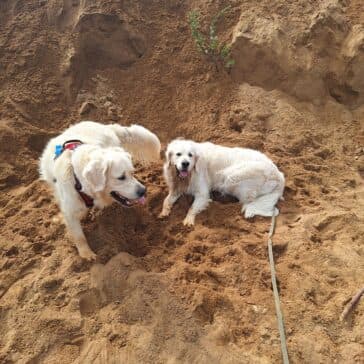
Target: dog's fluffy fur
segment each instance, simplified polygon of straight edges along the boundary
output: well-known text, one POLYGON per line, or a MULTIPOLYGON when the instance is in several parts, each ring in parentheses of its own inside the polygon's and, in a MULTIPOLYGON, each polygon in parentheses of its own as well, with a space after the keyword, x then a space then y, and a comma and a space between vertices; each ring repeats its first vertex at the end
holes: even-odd
POLYGON ((259 151, 241 148, 230 148, 213 144, 209 142, 199 143, 189 140, 176 139, 168 145, 166 153, 166 161, 164 165, 164 176, 170 192, 164 201, 160 217, 164 217, 170 214, 172 206, 183 193, 194 195, 194 201, 184 220, 184 225, 193 225, 197 214, 206 208, 210 201, 210 191, 216 191, 234 196, 242 203, 242 212, 247 219, 256 215, 265 216, 278 215, 279 211, 275 206, 278 200, 282 197, 285 181, 284 176, 270 159, 259 151))
POLYGON ((135 202, 143 202, 145 193, 145 187, 133 177, 133 167, 132 158, 139 162, 145 163, 158 160, 160 156, 160 142, 157 136, 140 125, 133 125, 129 127, 123 127, 117 124, 107 125, 89 121, 84 121, 70 127, 60 135, 50 140, 46 147, 40 160, 40 177, 51 186, 64 218, 65 223, 81 257, 91 260, 96 257, 88 245, 81 226, 80 221, 87 213, 88 209, 75 188, 75 175, 81 183, 83 192, 93 198, 95 207, 102 208, 112 203, 114 199, 125 205, 131 205, 135 202), (55 145, 63 145, 66 141, 75 139, 80 140, 83 144, 73 150, 66 150, 55 160, 55 145), (111 196, 112 191, 115 199, 111 196))

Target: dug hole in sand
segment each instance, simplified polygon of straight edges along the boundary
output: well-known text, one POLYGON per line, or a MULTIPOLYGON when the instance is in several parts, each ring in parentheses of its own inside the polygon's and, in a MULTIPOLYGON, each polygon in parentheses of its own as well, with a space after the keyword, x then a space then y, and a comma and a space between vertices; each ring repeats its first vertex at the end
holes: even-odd
POLYGON ((343 323, 339 319, 346 303, 364 285, 363 200, 364 48, 363 1, 320 0, 316 1, 232 1, 230 10, 216 27, 220 38, 230 44, 235 62, 230 73, 218 70, 197 51, 186 19, 190 9, 200 10, 203 26, 224 6, 226 2, 184 1, 18 1, 1 1, 0 12, 0 363, 279 363, 281 356, 266 244, 270 220, 258 217, 248 221, 241 216, 239 203, 219 199, 197 217, 195 228, 186 228, 181 223, 192 200, 182 197, 167 220, 157 220, 167 190, 162 177, 162 160, 147 168, 138 168, 137 175, 148 187, 148 205, 126 210, 117 205, 90 216, 83 224, 90 246, 99 255, 96 265, 82 261, 66 236, 50 191, 38 179, 37 161, 47 141, 75 121, 86 120, 123 124, 140 123, 157 134, 164 145, 177 136, 227 145, 255 148, 267 154, 286 175, 287 184, 274 237, 274 253, 291 363, 364 363, 364 306, 362 300, 343 323))

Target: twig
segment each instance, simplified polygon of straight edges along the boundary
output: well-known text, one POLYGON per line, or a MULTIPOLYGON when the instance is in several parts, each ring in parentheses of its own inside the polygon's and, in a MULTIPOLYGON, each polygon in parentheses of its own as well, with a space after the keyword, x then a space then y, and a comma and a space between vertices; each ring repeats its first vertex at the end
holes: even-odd
POLYGON ((340 317, 340 321, 342 321, 346 319, 346 318, 352 311, 358 303, 361 297, 364 293, 364 287, 357 292, 357 293, 346 306, 342 313, 340 317))

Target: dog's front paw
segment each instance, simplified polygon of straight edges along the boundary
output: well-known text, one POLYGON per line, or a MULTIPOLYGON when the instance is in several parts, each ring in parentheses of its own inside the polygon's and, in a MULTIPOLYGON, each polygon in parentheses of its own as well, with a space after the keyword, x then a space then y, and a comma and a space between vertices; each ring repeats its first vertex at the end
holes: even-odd
POLYGON ((52 218, 52 222, 55 224, 64 224, 64 219, 62 213, 58 213, 57 215, 52 218))
POLYGON ((79 252, 80 257, 88 261, 92 261, 96 260, 97 256, 91 249, 80 249, 79 252))
POLYGON ((196 217, 192 216, 187 215, 183 222, 184 225, 187 226, 193 226, 195 222, 195 218, 196 217))
POLYGON ((163 210, 158 216, 159 219, 163 219, 169 216, 170 215, 170 211, 167 210, 163 210))

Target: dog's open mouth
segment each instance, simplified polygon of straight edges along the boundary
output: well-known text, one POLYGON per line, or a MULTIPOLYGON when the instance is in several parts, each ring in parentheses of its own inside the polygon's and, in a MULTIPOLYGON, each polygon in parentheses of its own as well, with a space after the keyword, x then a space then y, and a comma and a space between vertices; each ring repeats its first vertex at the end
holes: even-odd
POLYGON ((189 173, 188 170, 179 170, 176 166, 176 169, 178 177, 183 179, 188 177, 189 173))
POLYGON ((147 201, 146 200, 145 196, 135 199, 129 199, 123 196, 117 192, 115 191, 113 191, 110 193, 113 198, 122 205, 126 207, 131 207, 137 204, 143 204, 147 201))

